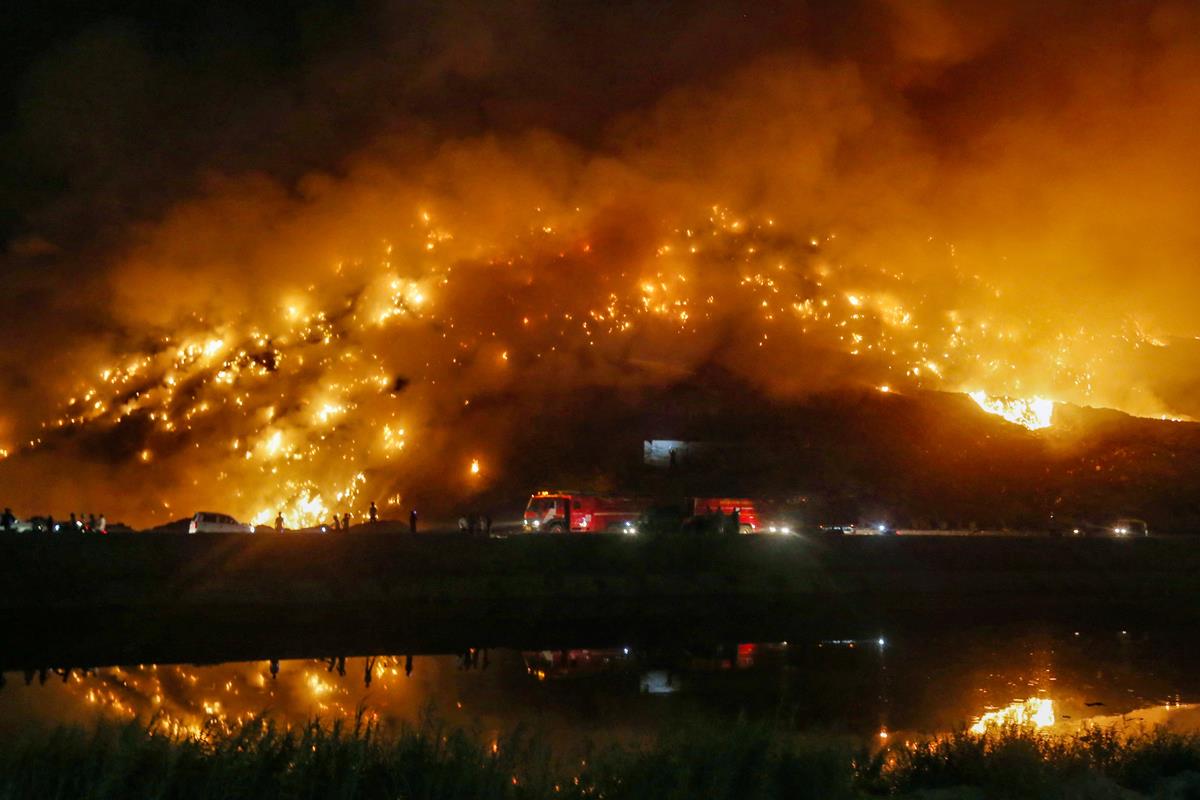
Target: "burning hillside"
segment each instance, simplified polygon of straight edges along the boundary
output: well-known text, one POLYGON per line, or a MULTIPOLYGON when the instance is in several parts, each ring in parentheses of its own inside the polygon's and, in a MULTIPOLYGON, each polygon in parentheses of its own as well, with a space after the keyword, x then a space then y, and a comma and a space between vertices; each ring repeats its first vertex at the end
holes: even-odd
POLYGON ((719 368, 737 387, 787 402, 842 389, 906 395, 931 389, 969 393, 981 408, 1034 430, 1052 426, 1054 403, 1109 406, 1142 415, 1188 417, 1200 414, 1193 391, 1199 336, 1186 299, 1194 253, 1195 167, 1195 18, 1183 9, 1138 5, 1116 21, 1094 20, 1084 41, 1063 46, 1080 55, 1115 25, 1128 37, 1122 58, 1093 57, 1064 84, 1046 84, 1019 106, 982 107, 970 69, 1028 79, 1057 74, 1058 63, 1028 51, 1021 37, 1056 24, 1031 6, 985 23, 938 3, 913 9, 885 3, 863 7, 893 46, 883 62, 855 44, 831 54, 798 42, 774 52, 750 52, 720 76, 685 75, 638 108, 613 107, 598 142, 542 122, 450 134, 434 125, 347 143, 330 168, 285 178, 234 169, 92 247, 64 248, 27 233, 8 252, 13 271, 72 294, 71 271, 93 257, 104 265, 79 286, 104 300, 104 312, 41 336, 25 311, 11 322, 10 370, 22 376, 5 402, 0 470, 12 502, 28 508, 103 507, 146 523, 213 506, 265 524, 281 510, 290 525, 310 524, 370 502, 452 504, 503 479, 529 446, 552 397, 601 394, 632 405, 704 369, 719 368))

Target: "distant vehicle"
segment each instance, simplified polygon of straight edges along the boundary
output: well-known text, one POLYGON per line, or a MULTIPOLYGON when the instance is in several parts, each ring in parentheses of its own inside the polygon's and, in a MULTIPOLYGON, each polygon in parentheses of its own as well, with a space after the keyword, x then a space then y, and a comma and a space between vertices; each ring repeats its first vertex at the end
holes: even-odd
MULTIPOLYGON (((190 529, 193 522, 193 517, 185 517, 148 529, 144 530, 143 533, 161 534, 165 533, 176 534, 191 532, 190 529)), ((111 531, 114 525, 110 524, 109 528, 111 531)))
POLYGON ((566 533, 617 532, 635 534, 638 518, 650 506, 647 500, 635 498, 563 491, 540 491, 531 496, 523 517, 523 530, 533 533, 566 533))
POLYGON ((1070 530, 1071 536, 1093 538, 1097 537, 1122 538, 1137 538, 1149 536, 1147 523, 1142 520, 1125 518, 1127 519, 1119 519, 1108 525, 1104 525, 1088 522, 1076 523, 1070 530))
POLYGON ((820 533, 835 535, 855 534, 858 531, 856 525, 852 523, 824 523, 817 526, 820 533))
POLYGON ((47 531, 47 520, 43 517, 32 517, 25 520, 19 519, 15 521, 13 529, 16 532, 32 532, 34 533, 47 531))
POLYGON ((193 516, 188 529, 188 534, 207 533, 254 533, 253 526, 240 523, 232 517, 227 515, 209 512, 198 512, 193 516))
MULTIPOLYGON (((523 529, 527 532, 564 533, 614 532, 636 534, 640 519, 656 509, 654 500, 647 498, 560 491, 539 491, 530 497, 523 519, 523 529)), ((682 511, 684 517, 699 518, 720 513, 726 517, 737 511, 739 533, 753 533, 763 531, 762 524, 754 500, 746 498, 709 497, 687 498, 682 511)), ((781 532, 778 525, 775 532, 781 532)))
POLYGON ((1142 520, 1125 518, 1127 519, 1118 519, 1111 528, 1111 534, 1118 537, 1129 537, 1134 538, 1141 537, 1145 537, 1149 535, 1147 523, 1142 520))
POLYGON ((532 675, 539 680, 581 677, 613 672, 627 666, 636 660, 629 647, 614 648, 532 651, 525 651, 521 654, 528 674, 532 675))
MULTIPOLYGON (((754 500, 747 498, 692 498, 690 502, 692 514, 696 516, 719 513, 727 517, 736 511, 738 516, 739 532, 748 534, 763 531, 760 517, 754 500)), ((776 525, 776 530, 771 532, 789 532, 791 531, 780 531, 776 525)))

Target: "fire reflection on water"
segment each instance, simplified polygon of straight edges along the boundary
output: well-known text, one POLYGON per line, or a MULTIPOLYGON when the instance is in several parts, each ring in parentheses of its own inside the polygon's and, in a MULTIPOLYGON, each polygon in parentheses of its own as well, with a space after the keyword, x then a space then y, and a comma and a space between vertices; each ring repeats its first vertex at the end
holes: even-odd
POLYGON ((1053 701, 1048 698, 1035 697, 1016 701, 1002 708, 990 711, 980 716, 969 729, 972 733, 983 734, 990 728, 1014 725, 1020 727, 1032 727, 1036 729, 1043 729, 1054 725, 1056 720, 1053 701))
POLYGON ((1173 692, 1166 701, 1153 702, 1164 684, 1134 668, 1123 676, 1111 671, 1100 686, 1092 682, 1104 670, 1079 671, 1061 653, 1050 661, 1042 648, 1027 652, 1033 664, 1012 663, 1006 670, 965 657, 953 673, 929 676, 927 653, 912 663, 891 660, 891 639, 841 639, 807 643, 747 644, 651 651, 628 647, 523 652, 471 648, 460 654, 418 657, 397 655, 193 665, 147 665, 80 670, 36 670, 6 673, 0 697, 0 737, 30 724, 88 723, 98 715, 121 720, 141 720, 167 735, 196 737, 229 730, 261 717, 284 726, 360 718, 389 725, 415 721, 429 708, 453 722, 478 726, 491 735, 536 718, 568 731, 652 729, 674 714, 743 712, 795 706, 797 725, 839 726, 865 733, 882 745, 959 728, 981 735, 996 727, 1022 726, 1050 733, 1069 733, 1091 724, 1132 730, 1163 724, 1200 731, 1200 708, 1173 692))
MULTIPOLYGON (((290 725, 318 718, 325 720, 352 719, 361 712, 368 721, 412 717, 421 704, 420 696, 428 687, 412 688, 412 656, 378 656, 370 658, 242 662, 205 666, 157 664, 82 670, 31 670, 23 673, 26 685, 41 684, 53 697, 30 698, 33 704, 57 717, 54 721, 86 721, 97 713, 110 718, 146 721, 167 734, 199 736, 207 730, 227 730, 262 716, 290 725)), ((9 673, 7 681, 14 684, 21 673, 9 673)))

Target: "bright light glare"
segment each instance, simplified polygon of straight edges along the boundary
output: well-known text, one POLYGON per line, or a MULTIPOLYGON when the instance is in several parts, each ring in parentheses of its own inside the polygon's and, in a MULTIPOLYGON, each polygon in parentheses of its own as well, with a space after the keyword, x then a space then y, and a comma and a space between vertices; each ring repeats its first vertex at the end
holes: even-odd
POLYGON ((1053 401, 1039 397, 1024 399, 988 395, 981 391, 974 391, 969 393, 970 398, 985 411, 1032 430, 1044 429, 1051 425, 1054 406, 1053 401))

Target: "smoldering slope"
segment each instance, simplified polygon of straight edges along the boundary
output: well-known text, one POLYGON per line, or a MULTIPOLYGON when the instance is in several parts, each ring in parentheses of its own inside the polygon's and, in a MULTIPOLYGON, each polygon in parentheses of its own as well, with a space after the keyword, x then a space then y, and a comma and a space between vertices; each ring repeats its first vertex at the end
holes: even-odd
MULTIPOLYGON (((360 512, 370 499, 452 505, 500 480, 542 415, 572 393, 628 402, 714 366, 770 397, 797 398, 841 387, 962 390, 1112 407, 1143 415, 1197 416, 1194 296, 1200 99, 1200 16, 1191 4, 1123 4, 1102 15, 1084 4, 983 6, 931 3, 863 4, 845 18, 817 6, 786 13, 795 38, 741 49, 719 73, 703 68, 705 44, 680 38, 669 85, 636 86, 653 99, 593 110, 600 133, 554 124, 556 103, 567 121, 582 118, 557 89, 533 88, 523 116, 512 96, 503 123, 460 134, 407 109, 404 126, 354 138, 326 170, 208 169, 198 189, 96 243, 61 245, 27 234, 8 251, 13 275, 39 273, 58 296, 99 298, 63 325, 57 298, 41 313, 12 320, 1 471, 13 503, 26 508, 97 507, 148 524, 210 506, 265 522, 281 509, 293 524, 316 522, 340 508, 360 512)), ((485 17, 471 30, 486 47, 466 50, 450 35, 434 52, 459 80, 495 88, 516 74, 540 74, 530 53, 514 66, 496 34, 508 24, 485 17)), ((559 44, 533 37, 569 75, 581 71, 559 44)), ((340 53, 338 66, 371 67, 340 53)))

